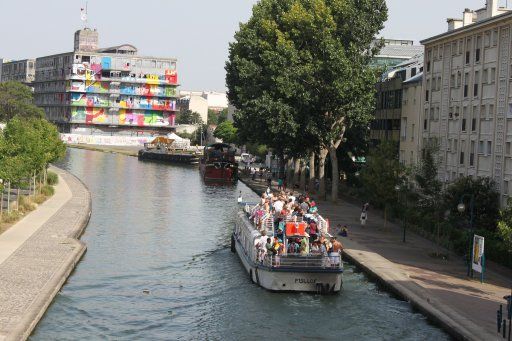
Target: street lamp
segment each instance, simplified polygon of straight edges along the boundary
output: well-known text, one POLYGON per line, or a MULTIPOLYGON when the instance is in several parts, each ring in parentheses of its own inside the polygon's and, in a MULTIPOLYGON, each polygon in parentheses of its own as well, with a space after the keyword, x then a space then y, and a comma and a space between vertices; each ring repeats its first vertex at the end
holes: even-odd
POLYGON ((463 194, 460 199, 460 201, 457 207, 458 212, 462 214, 466 211, 466 206, 464 203, 464 198, 469 197, 470 199, 470 220, 469 224, 470 224, 469 247, 469 255, 467 275, 469 278, 469 276, 473 277, 473 272, 471 264, 472 262, 473 256, 473 252, 472 241, 474 230, 473 232, 474 212, 474 194, 463 194))
MULTIPOLYGON (((404 199, 405 205, 405 209, 403 213, 402 221, 403 225, 403 243, 407 242, 406 241, 406 232, 407 222, 407 218, 406 214, 407 214, 408 203, 407 192, 404 192, 404 196, 405 200, 404 199)), ((396 184, 394 189, 398 194, 398 202, 400 202, 400 196, 402 188, 399 184, 396 184)), ((407 184, 406 186, 406 190, 408 188, 407 184)))

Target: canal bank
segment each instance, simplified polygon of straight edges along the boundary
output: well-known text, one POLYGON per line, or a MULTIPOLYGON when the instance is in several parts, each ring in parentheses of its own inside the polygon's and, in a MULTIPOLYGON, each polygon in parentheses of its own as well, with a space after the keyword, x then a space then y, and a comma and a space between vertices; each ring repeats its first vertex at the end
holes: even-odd
POLYGON ((55 195, 0 236, 0 340, 23 340, 27 339, 85 252, 87 246, 78 240, 87 226, 91 213, 91 199, 89 191, 79 179, 67 172, 58 168, 52 168, 59 176, 59 182, 55 187, 55 195))
MULTIPOLYGON (((344 246, 344 256, 382 286, 397 296, 405 300, 456 339, 465 340, 498 340, 496 329, 496 311, 504 301, 502 297, 510 293, 510 281, 512 277, 491 270, 486 273, 486 283, 482 284, 476 280, 468 280, 465 276, 466 267, 459 257, 453 255, 447 260, 432 257, 431 255, 435 248, 431 242, 413 234, 408 234, 406 243, 401 242, 402 230, 398 225, 388 223, 388 227, 384 229, 384 222, 376 211, 370 211, 367 226, 361 227, 358 221, 360 212, 360 207, 341 201, 337 203, 321 202, 320 207, 323 214, 331 219, 331 225, 343 224, 349 226, 349 238, 340 238, 344 246)), ((266 188, 266 183, 262 181, 253 181, 247 178, 242 178, 245 184, 260 195, 266 188)), ((443 253, 450 253, 446 250, 439 250, 443 253)))

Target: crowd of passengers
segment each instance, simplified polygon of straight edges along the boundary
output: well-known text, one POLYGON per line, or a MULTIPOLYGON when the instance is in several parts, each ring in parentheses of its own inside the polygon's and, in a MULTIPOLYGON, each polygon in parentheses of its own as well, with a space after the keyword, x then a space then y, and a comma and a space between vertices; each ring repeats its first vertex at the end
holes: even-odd
POLYGON ((309 256, 322 256, 322 265, 336 267, 340 264, 343 247, 340 241, 325 230, 319 228, 320 217, 316 203, 307 196, 295 196, 290 192, 281 191, 273 193, 268 189, 261 197, 260 202, 253 211, 250 217, 261 234, 260 238, 255 241, 255 246, 259 261, 263 262, 267 256, 271 256, 273 265, 280 265, 280 255, 309 256), (302 222, 305 226, 305 231, 300 235, 286 236, 286 222, 302 222), (267 222, 273 220, 274 236, 268 236, 267 222))

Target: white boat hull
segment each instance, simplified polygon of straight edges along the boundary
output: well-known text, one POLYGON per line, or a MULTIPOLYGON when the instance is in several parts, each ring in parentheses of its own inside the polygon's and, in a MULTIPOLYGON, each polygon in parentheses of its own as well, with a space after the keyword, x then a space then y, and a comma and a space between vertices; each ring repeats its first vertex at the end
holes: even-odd
POLYGON ((282 270, 274 268, 269 268, 252 262, 246 254, 240 242, 235 237, 235 248, 237 253, 250 277, 251 281, 270 291, 283 292, 302 292, 321 293, 326 294, 339 292, 342 287, 342 272, 297 271, 289 270, 282 270))

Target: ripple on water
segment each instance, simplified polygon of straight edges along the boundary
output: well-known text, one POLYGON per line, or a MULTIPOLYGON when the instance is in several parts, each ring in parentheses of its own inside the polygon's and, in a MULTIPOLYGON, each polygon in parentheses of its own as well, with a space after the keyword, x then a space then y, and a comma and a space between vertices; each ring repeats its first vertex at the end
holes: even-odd
POLYGON ((247 200, 255 200, 256 196, 242 184, 227 187, 205 186, 194 168, 182 168, 150 163, 139 163, 136 158, 78 150, 70 150, 62 166, 81 178, 93 194, 93 215, 83 238, 89 247, 87 253, 32 335, 33 340, 249 340, 268 338, 276 339, 349 340, 448 340, 446 335, 426 322, 424 317, 413 312, 407 303, 395 299, 381 291, 362 274, 350 266, 346 267, 343 292, 339 295, 326 297, 306 294, 276 294, 268 292, 251 283, 237 256, 229 252, 230 234, 234 223, 233 215, 239 190, 247 200))

